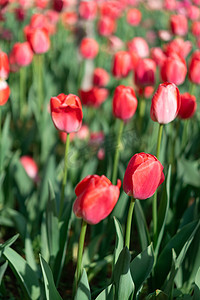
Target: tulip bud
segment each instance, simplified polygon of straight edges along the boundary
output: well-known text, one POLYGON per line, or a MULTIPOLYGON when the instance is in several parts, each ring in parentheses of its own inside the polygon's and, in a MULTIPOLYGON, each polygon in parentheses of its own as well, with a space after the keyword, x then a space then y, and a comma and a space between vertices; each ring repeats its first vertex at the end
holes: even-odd
POLYGON ((129 73, 132 69, 132 62, 130 53, 126 51, 120 51, 116 53, 115 53, 114 57, 113 66, 112 72, 115 77, 118 78, 127 77, 129 73))
POLYGON ((129 9, 127 13, 126 19, 128 24, 132 25, 130 26, 135 26, 139 25, 139 24, 141 20, 142 16, 141 12, 137 9, 135 8, 131 8, 133 9, 129 9))
POLYGON ((200 51, 198 50, 196 50, 192 55, 190 60, 188 72, 189 72, 189 77, 190 81, 196 84, 200 84, 200 71, 199 73, 200 67, 200 51))
POLYGON ((82 120, 83 116, 81 102, 79 98, 75 95, 71 94, 67 95, 63 94, 60 94, 56 97, 52 97, 50 101, 51 110, 51 114, 52 120, 55 126, 58 130, 66 132, 66 133, 77 132, 80 128, 82 124, 82 120))
POLYGON ((172 32, 174 35, 185 36, 187 34, 188 30, 188 25, 187 18, 183 15, 172 15, 170 19, 170 24, 172 32))
POLYGON ((161 84, 160 84, 157 90, 152 99, 150 114, 152 120, 159 123, 160 124, 166 124, 174 120, 176 117, 178 113, 180 106, 180 96, 179 91, 175 84, 166 82, 161 84))
POLYGON ((78 91, 80 92, 80 97, 83 105, 95 107, 97 108, 98 107, 105 101, 108 96, 108 91, 106 88, 92 87, 91 89, 86 91, 82 90, 78 91))
POLYGON ((113 100, 113 113, 115 117, 121 119, 125 121, 129 120, 135 113, 137 106, 137 98, 136 98, 134 90, 130 87, 122 86, 124 85, 119 85, 115 90, 113 100))
POLYGON ((168 57, 167 57, 162 65, 161 70, 161 75, 162 81, 166 81, 174 83, 177 85, 178 85, 182 84, 185 80, 185 79, 187 72, 187 68, 185 60, 181 57, 175 53, 173 53, 168 57))
POLYGON ((27 39, 34 53, 39 54, 45 53, 49 50, 50 46, 50 41, 48 33, 46 29, 44 28, 32 28, 30 26, 26 32, 27 39))
POLYGON ((192 23, 191 31, 192 33, 195 37, 199 37, 200 35, 200 21, 196 21, 192 23))
POLYGON ((153 86, 155 84, 156 68, 156 63, 151 59, 145 58, 147 59, 140 59, 138 63, 137 64, 134 75, 135 79, 135 84, 141 87, 149 86, 153 86))
POLYGON ((187 93, 183 93, 185 94, 180 95, 181 103, 180 108, 178 113, 178 117, 182 119, 186 119, 191 118, 194 114, 197 108, 196 97, 187 93))
POLYGON ((107 217, 110 214, 117 202, 120 194, 121 181, 119 179, 116 186, 111 184, 110 180, 103 175, 102 176, 94 175, 88 175, 76 186, 75 191, 77 197, 75 201, 73 206, 73 210, 75 214, 78 218, 83 218, 84 221, 90 224, 96 224, 107 217))
POLYGON ((99 46, 96 40, 95 40, 91 38, 83 38, 80 45, 80 52, 83 58, 88 59, 94 59, 97 55, 99 50, 99 46))
POLYGON ((8 101, 10 93, 10 89, 6 81, 0 80, 0 106, 2 106, 8 101))
POLYGON ((162 66, 162 65, 164 62, 166 58, 166 56, 161 48, 157 47, 153 47, 155 48, 151 48, 151 57, 155 62, 158 66, 162 66))
POLYGON ((20 161, 26 172, 28 176, 36 182, 37 182, 39 178, 38 177, 38 167, 35 161, 29 156, 22 156, 20 159, 20 161))
POLYGON ((116 24, 115 20, 109 17, 103 16, 105 17, 101 17, 99 21, 97 27, 98 25, 98 31, 99 35, 103 36, 107 36, 106 37, 111 35, 115 32, 116 28, 116 24))
POLYGON ((138 54, 139 57, 144 58, 149 56, 149 47, 146 41, 141 37, 137 37, 133 38, 130 42, 129 40, 127 44, 129 51, 137 52, 135 53, 138 54))
POLYGON ((136 199, 144 200, 152 196, 155 192, 157 188, 161 185, 164 180, 163 167, 156 157, 150 154, 142 153, 138 153, 133 156, 130 160, 124 175, 123 188, 126 194, 132 196, 136 199))
POLYGON ((0 49, 0 79, 6 80, 8 78, 9 72, 9 63, 7 54, 0 49))

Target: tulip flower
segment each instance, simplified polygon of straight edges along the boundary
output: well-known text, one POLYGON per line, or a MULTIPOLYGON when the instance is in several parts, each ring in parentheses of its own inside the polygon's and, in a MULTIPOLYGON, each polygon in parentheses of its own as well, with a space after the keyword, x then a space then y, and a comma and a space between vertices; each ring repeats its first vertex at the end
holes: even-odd
POLYGON ((196 97, 186 92, 187 93, 185 93, 181 95, 180 96, 181 103, 180 108, 178 113, 178 117, 182 119, 187 119, 191 118, 194 114, 196 110, 197 106, 196 97))
POLYGON ((88 2, 89 1, 81 1, 79 7, 79 13, 82 19, 88 20, 92 20, 96 17, 97 11, 97 3, 92 1, 88 2))
POLYGON ((60 94, 56 97, 52 97, 50 101, 51 115, 53 122, 55 126, 58 130, 66 132, 68 134, 66 140, 65 154, 64 163, 65 161, 64 168, 64 173, 63 177, 61 194, 60 203, 59 216, 61 218, 64 204, 64 194, 67 178, 67 172, 68 154, 70 138, 70 134, 69 133, 73 132, 77 132, 80 128, 82 124, 82 120, 83 116, 81 103, 79 98, 75 95, 71 94, 67 95, 63 94, 60 94))
POLYGON ((200 37, 200 21, 196 21, 192 23, 191 31, 194 36, 196 37, 200 37))
POLYGON ((0 49, 0 79, 5 80, 8 78, 9 72, 9 63, 7 54, 0 49))
POLYGON ((190 41, 186 41, 181 38, 176 38, 164 46, 164 52, 168 57, 173 52, 177 53, 178 55, 184 58, 186 58, 191 50, 192 50, 192 43, 190 41))
POLYGON ((49 50, 50 46, 50 40, 48 32, 46 29, 47 28, 34 28, 30 27, 26 29, 26 35, 28 42, 29 42, 32 49, 35 54, 40 54, 45 53, 49 50))
POLYGON ((102 87, 107 85, 109 81, 109 77, 110 77, 108 73, 105 69, 101 68, 97 68, 94 70, 93 79, 93 84, 97 86, 101 86, 102 87))
POLYGON ((113 34, 116 30, 116 24, 115 20, 109 17, 103 16, 105 17, 101 17, 98 23, 97 28, 98 26, 98 31, 99 35, 108 37, 109 36, 113 34))
POLYGON ((164 83, 160 84, 157 90, 152 99, 150 115, 152 120, 159 123, 160 124, 166 124, 174 120, 176 117, 178 113, 180 106, 180 96, 179 91, 175 84, 166 82, 167 83, 164 83))
POLYGON ((88 59, 94 59, 97 55, 99 50, 99 46, 96 40, 95 40, 91 38, 83 38, 80 45, 80 54, 81 54, 83 58, 88 59))
POLYGON ((125 172, 123 184, 123 188, 125 192, 130 196, 132 196, 136 199, 144 200, 152 196, 155 192, 159 185, 164 181, 163 166, 154 155, 144 153, 140 153, 134 155, 129 162, 129 163, 125 172))
POLYGON ((38 177, 38 167, 36 163, 33 159, 32 157, 28 156, 22 156, 20 159, 20 161, 28 176, 36 182, 37 182, 39 178, 38 177))
POLYGON ((119 197, 120 191, 121 182, 119 179, 116 186, 112 184, 110 180, 104 176, 92 175, 88 175, 77 185, 75 189, 75 193, 77 197, 75 201, 73 206, 73 210, 76 216, 84 219, 86 223, 92 224, 96 224, 107 217, 111 212, 116 204, 119 197))
POLYGON ((188 25, 187 18, 183 15, 172 15, 170 19, 170 24, 172 32, 174 35, 185 36, 187 34, 188 30, 188 25))
POLYGON ((60 94, 56 97, 52 97, 50 101, 51 109, 51 114, 52 120, 57 130, 63 131, 67 133, 76 132, 80 129, 82 122, 83 115, 82 111, 82 107, 80 99, 75 95, 71 94, 67 95, 63 94, 60 94))
POLYGON ((2 106, 8 101, 10 94, 10 90, 9 86, 6 81, 2 80, 0 80, 0 106, 2 106))
POLYGON ((152 59, 146 58, 145 59, 141 59, 139 60, 135 69, 134 77, 135 79, 135 84, 138 86, 143 87, 148 86, 152 86, 155 84, 155 80, 156 74, 155 76, 156 70, 156 64, 152 59))
POLYGON ((142 153, 138 153, 133 156, 129 162, 124 176, 123 187, 124 191, 130 196, 133 196, 131 200, 128 214, 126 230, 125 244, 129 249, 130 241, 130 237, 132 216, 134 207, 135 199, 143 200, 152 196, 156 191, 160 184, 161 185, 164 180, 163 167, 156 157, 150 154, 142 153))
POLYGON ((175 53, 171 53, 171 55, 167 57, 162 65, 160 72, 161 72, 161 77, 164 82, 166 81, 171 82, 177 85, 181 85, 185 80, 185 79, 187 72, 187 68, 185 60, 177 54, 175 53))
POLYGON ((135 53, 138 54, 139 57, 144 58, 149 56, 149 47, 147 43, 144 38, 140 37, 136 37, 131 40, 129 41, 128 42, 127 44, 129 51, 137 52, 135 53))
POLYGON ((126 51, 120 51, 116 53, 115 52, 113 63, 113 67, 112 72, 115 77, 120 79, 121 78, 127 77, 129 73, 132 69, 132 62, 130 53, 126 51))
POLYGON ((86 91, 82 90, 79 91, 81 100, 83 105, 94 107, 98 107, 107 99, 108 95, 108 90, 105 88, 96 87, 92 87, 91 89, 86 91))
POLYGON ((141 12, 137 9, 135 8, 131 8, 133 9, 129 9, 127 13, 126 19, 128 24, 132 25, 130 26, 135 26, 139 25, 139 24, 141 21, 142 16, 141 12))
POLYGON ((199 73, 200 65, 200 51, 198 50, 196 50, 192 55, 190 60, 188 72, 189 72, 189 78, 191 82, 196 84, 200 84, 200 71, 199 73))
POLYGON ((138 103, 137 100, 134 90, 130 87, 122 86, 124 85, 119 85, 115 90, 113 100, 113 113, 115 117, 120 119, 124 121, 128 121, 131 117, 132 118, 135 113, 137 106, 138 103))
POLYGON ((33 57, 33 52, 31 48, 29 43, 28 42, 24 42, 22 43, 15 43, 12 50, 12 54, 15 58, 15 63, 19 66, 21 67, 29 65, 32 61, 33 57))
POLYGON ((166 58, 166 56, 162 49, 158 47, 153 47, 155 48, 151 48, 151 58, 155 61, 156 65, 161 66, 162 66, 162 65, 164 62, 166 58))

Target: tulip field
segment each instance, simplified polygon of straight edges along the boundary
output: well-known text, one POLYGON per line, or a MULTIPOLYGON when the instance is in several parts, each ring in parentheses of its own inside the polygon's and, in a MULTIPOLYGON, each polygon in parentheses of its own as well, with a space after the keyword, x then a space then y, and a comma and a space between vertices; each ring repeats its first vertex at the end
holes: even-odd
POLYGON ((46 0, 0 0, 0 299, 16 300, 91 300, 200 300, 200 86, 200 0, 46 0))

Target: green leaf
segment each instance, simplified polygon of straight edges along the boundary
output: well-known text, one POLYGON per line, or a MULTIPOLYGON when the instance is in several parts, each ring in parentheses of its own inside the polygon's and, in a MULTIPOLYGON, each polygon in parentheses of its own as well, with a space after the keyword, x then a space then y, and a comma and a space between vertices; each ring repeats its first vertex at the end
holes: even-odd
POLYGON ((195 280, 194 292, 193 296, 193 300, 199 300, 200 298, 200 266, 199 268, 196 275, 195 280))
POLYGON ((0 267, 0 285, 1 285, 3 277, 7 268, 8 264, 8 263, 6 260, 0 267))
POLYGON ((154 262, 154 257, 153 248, 152 244, 148 246, 147 249, 142 252, 134 258, 130 265, 131 274, 135 285, 135 293, 137 293, 139 291, 143 284, 150 274, 153 268, 154 262))
POLYGON ((178 257, 180 253, 179 262, 180 264, 182 260, 194 235, 199 226, 199 222, 195 221, 183 227, 167 244, 161 253, 161 254, 158 259, 157 263, 155 267, 155 273, 157 285, 159 287, 164 283, 167 276, 170 270, 172 262, 172 249, 174 249, 177 256, 178 257))
POLYGON ((36 276, 36 274, 29 265, 19 254, 9 247, 6 247, 3 252, 3 255, 8 261, 9 266, 11 267, 16 276, 19 280, 23 289, 29 298, 29 299, 34 300, 38 299, 40 295, 40 288, 38 279, 36 276))
POLYGON ((122 228, 120 223, 117 219, 117 218, 114 217, 114 221, 116 232, 116 238, 114 254, 114 265, 115 265, 122 250, 124 246, 124 240, 122 228))
POLYGON ((8 155, 10 146, 11 146, 11 140, 9 136, 10 132, 10 115, 9 113, 6 117, 2 131, 2 135, 0 141, 1 145, 0 158, 0 165, 3 167, 5 165, 6 159, 8 155))
POLYGON ((11 238, 4 243, 2 244, 0 244, 0 252, 2 256, 2 252, 5 248, 10 246, 18 239, 19 235, 20 234, 17 234, 11 238))
POLYGON ((75 299, 73 300, 89 300, 91 299, 91 295, 88 281, 87 276, 85 269, 83 269, 83 272, 81 278, 79 282, 77 291, 75 297, 75 299))
POLYGON ((111 284, 99 294, 95 300, 114 300, 114 288, 113 284, 111 284))
POLYGON ((115 266, 113 274, 113 279, 115 286, 116 290, 115 297, 116 300, 130 300, 134 292, 134 283, 131 276, 130 267, 130 262, 131 256, 129 251, 126 246, 121 252, 119 256, 118 260, 115 266))
POLYGON ((141 246, 142 250, 145 250, 151 242, 151 241, 147 225, 145 217, 143 212, 142 207, 139 200, 136 199, 135 204, 135 213, 137 224, 137 226, 139 234, 141 246))
POLYGON ((170 194, 170 188, 171 170, 171 165, 168 170, 167 177, 165 180, 165 184, 164 189, 162 193, 162 196, 158 212, 158 231, 159 233, 157 242, 155 250, 155 257, 157 257, 160 245, 163 237, 165 225, 166 225, 167 217, 169 208, 170 194))
POLYGON ((179 178, 183 178, 184 183, 187 184, 197 187, 200 187, 200 179, 199 162, 197 161, 191 161, 187 160, 182 157, 178 161, 178 176, 179 178))
POLYGON ((86 164, 85 163, 80 177, 81 179, 81 180, 86 177, 86 176, 90 174, 94 174, 95 173, 97 168, 98 162, 97 158, 96 157, 94 158, 90 158, 92 159, 88 160, 86 164))
POLYGON ((53 276, 50 268, 46 261, 43 259, 41 255, 40 256, 40 263, 41 265, 44 282, 45 290, 46 299, 49 300, 60 300, 62 299, 57 290, 55 286, 53 276))

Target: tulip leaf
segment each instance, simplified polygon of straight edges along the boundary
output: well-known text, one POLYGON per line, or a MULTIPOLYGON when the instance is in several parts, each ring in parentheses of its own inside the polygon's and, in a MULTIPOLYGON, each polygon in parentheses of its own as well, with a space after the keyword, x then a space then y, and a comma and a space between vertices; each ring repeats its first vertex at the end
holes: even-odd
POLYGON ((8 263, 6 260, 0 267, 0 285, 1 285, 3 277, 7 268, 8 264, 8 263))
POLYGON ((164 191, 163 189, 161 200, 159 207, 158 214, 158 231, 159 233, 157 242, 155 250, 155 257, 157 257, 160 245, 163 237, 165 225, 166 225, 168 210, 169 210, 170 192, 170 187, 171 169, 171 165, 168 170, 167 176, 165 180, 164 191))
POLYGON ((122 228, 120 223, 117 219, 117 218, 114 217, 114 221, 116 232, 116 238, 114 254, 114 265, 115 265, 122 250, 124 246, 124 238, 122 228))
POLYGON ((194 289, 193 300, 199 300, 200 298, 200 266, 196 274, 195 281, 194 289))
POLYGON ((147 248, 147 249, 142 252, 134 258, 130 265, 131 275, 135 285, 135 293, 137 293, 139 291, 143 284, 150 274, 153 268, 154 262, 154 258, 153 247, 151 243, 147 248))
MULTIPOLYGON (((2 133, 0 141, 1 146, 0 147, 1 148, 0 155, 0 166, 4 167, 4 165, 6 161, 6 157, 7 157, 9 153, 9 149, 11 145, 11 140, 9 136, 10 130, 10 115, 9 113, 6 117, 2 131, 2 133)), ((2 169, 4 169, 3 167, 2 169)))
POLYGON ((195 222, 190 223, 185 226, 172 238, 169 241, 161 253, 161 254, 158 259, 157 263, 155 267, 155 273, 157 285, 158 287, 162 285, 164 283, 167 276, 170 270, 172 262, 172 249, 174 249, 176 254, 178 258, 178 262, 176 262, 180 265, 187 251, 189 245, 195 234, 195 233, 199 226, 199 222, 197 221, 193 221, 195 222))
POLYGON ((17 234, 11 238, 4 243, 2 244, 0 244, 0 257, 2 254, 3 250, 7 247, 9 247, 18 239, 19 235, 20 234, 17 234))
POLYGON ((88 175, 93 174, 95 173, 97 168, 98 162, 97 158, 96 157, 91 159, 87 162, 88 163, 84 165, 80 178, 81 178, 81 180, 87 176, 88 175))
POLYGON ((35 272, 32 269, 28 263, 15 251, 9 247, 6 247, 3 252, 3 256, 8 260, 8 263, 11 268, 16 276, 19 280, 24 291, 29 298, 29 299, 33 300, 37 300, 39 298, 40 294, 40 288, 38 279, 35 272))
POLYGON ((114 288, 113 284, 111 284, 99 294, 95 300, 114 300, 114 288))
POLYGON ((162 291, 157 289, 157 290, 149 295, 148 296, 146 299, 147 300, 167 300, 169 299, 167 295, 162 291))
POLYGON ((60 300, 62 299, 57 290, 55 286, 55 285, 51 269, 50 268, 46 261, 43 259, 41 255, 40 256, 40 263, 41 265, 44 282, 45 290, 46 299, 49 300, 60 300))
POLYGON ((147 225, 145 217, 143 212, 142 207, 139 200, 136 199, 135 204, 135 213, 137 224, 137 226, 139 234, 141 246, 142 250, 145 250, 151 242, 151 241, 147 225))
POLYGON ((90 288, 89 285, 86 272, 84 268, 83 271, 81 278, 79 282, 77 291, 75 296, 75 300, 90 300, 91 298, 90 288))
POLYGON ((131 256, 129 251, 126 246, 121 252, 114 268, 113 276, 113 280, 115 285, 115 299, 117 300, 121 300, 121 299, 125 300, 129 300, 132 296, 134 292, 134 283, 131 276, 130 268, 130 264, 131 256))
POLYGON ((198 168, 199 168, 199 162, 197 161, 191 161, 187 160, 182 157, 178 160, 178 176, 179 178, 183 178, 183 183, 191 185, 195 187, 200 187, 200 172, 198 168))

